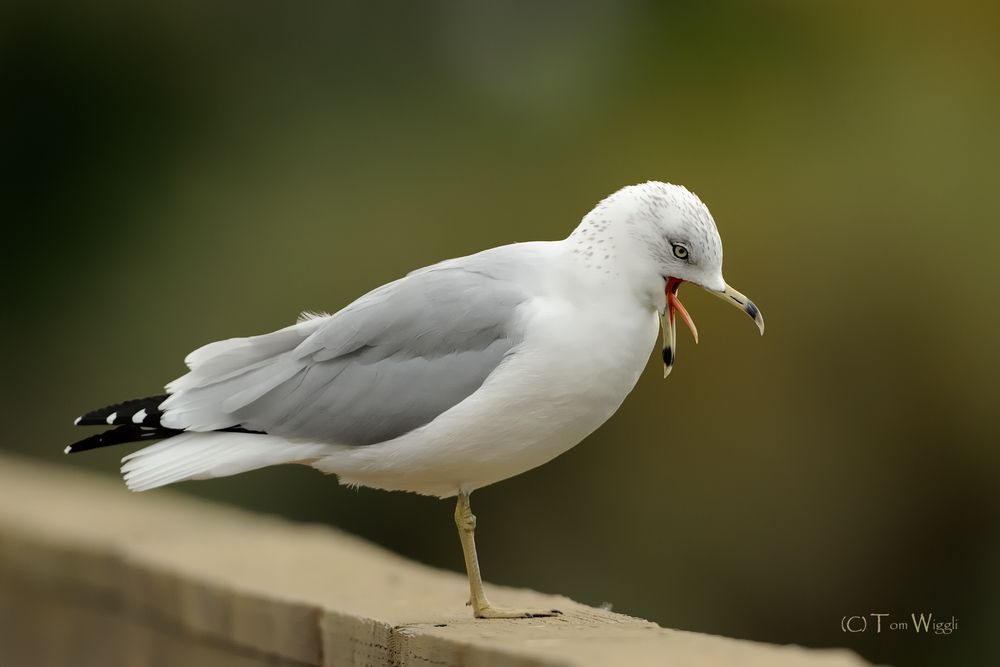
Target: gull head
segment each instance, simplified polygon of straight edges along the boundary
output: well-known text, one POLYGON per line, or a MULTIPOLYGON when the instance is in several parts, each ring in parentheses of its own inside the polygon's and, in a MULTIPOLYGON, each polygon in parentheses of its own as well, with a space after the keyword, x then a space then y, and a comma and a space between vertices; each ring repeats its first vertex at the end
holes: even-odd
POLYGON ((682 186, 659 182, 648 182, 623 188, 600 203, 583 221, 577 231, 587 235, 613 228, 616 246, 621 251, 619 264, 625 277, 660 314, 663 328, 663 348, 664 378, 672 369, 676 348, 675 320, 678 315, 690 329, 697 343, 698 335, 694 322, 676 295, 684 282, 695 284, 738 307, 754 320, 762 335, 764 331, 764 323, 759 310, 751 300, 727 284, 722 274, 723 252, 721 239, 714 220, 706 205, 694 194, 682 186))

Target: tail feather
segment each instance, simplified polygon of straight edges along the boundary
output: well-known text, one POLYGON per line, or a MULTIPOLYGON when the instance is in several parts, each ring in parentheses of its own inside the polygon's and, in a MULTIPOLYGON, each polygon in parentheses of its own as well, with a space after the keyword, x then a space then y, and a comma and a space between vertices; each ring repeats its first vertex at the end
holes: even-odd
POLYGON ((329 453, 329 446, 309 443, 292 443, 282 438, 260 434, 224 432, 184 432, 178 435, 123 457, 122 471, 127 487, 134 491, 143 491, 185 480, 228 476, 268 466, 286 463, 305 463, 329 453))

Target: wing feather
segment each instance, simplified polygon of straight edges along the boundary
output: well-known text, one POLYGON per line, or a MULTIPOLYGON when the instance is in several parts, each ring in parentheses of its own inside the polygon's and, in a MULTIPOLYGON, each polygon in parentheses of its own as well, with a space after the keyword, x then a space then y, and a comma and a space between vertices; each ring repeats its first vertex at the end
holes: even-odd
POLYGON ((476 391, 520 340, 516 311, 528 297, 515 281, 500 280, 487 269, 469 264, 475 257, 438 264, 372 291, 334 315, 311 317, 271 334, 210 343, 188 356, 189 373, 169 384, 162 422, 166 427, 202 431, 236 426, 291 438, 360 446, 395 438, 427 423, 476 391))

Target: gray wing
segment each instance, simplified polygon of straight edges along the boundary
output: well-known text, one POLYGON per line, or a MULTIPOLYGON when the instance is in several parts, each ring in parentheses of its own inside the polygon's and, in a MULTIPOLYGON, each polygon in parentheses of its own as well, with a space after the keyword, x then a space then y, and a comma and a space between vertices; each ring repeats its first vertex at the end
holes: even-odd
POLYGON ((517 308, 527 297, 523 289, 482 269, 454 260, 415 273, 373 291, 332 316, 310 319, 268 335, 217 342, 196 351, 187 359, 191 372, 167 386, 171 395, 163 405, 163 425, 201 431, 238 426, 275 435, 353 445, 366 445, 394 438, 426 424, 476 391, 521 338, 514 323, 517 308))

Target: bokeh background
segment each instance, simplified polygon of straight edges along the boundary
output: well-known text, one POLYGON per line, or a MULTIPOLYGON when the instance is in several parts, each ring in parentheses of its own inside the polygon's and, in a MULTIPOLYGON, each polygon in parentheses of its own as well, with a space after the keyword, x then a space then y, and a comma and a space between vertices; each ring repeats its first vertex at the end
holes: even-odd
MULTIPOLYGON (((698 348, 683 336, 675 372, 663 383, 656 358, 616 417, 586 441, 551 464, 476 493, 481 555, 487 579, 564 594, 679 628, 813 646, 850 646, 873 660, 909 665, 996 664, 1000 651, 1000 452, 997 434, 1000 55, 1000 10, 995 3, 885 2, 209 3, 5 3, 0 20, 3 191, 3 449, 115 476, 121 450, 64 459, 61 448, 81 435, 69 422, 84 409, 153 392, 181 373, 184 354, 209 340, 269 331, 292 321, 301 309, 336 310, 373 287, 434 261, 509 242, 564 237, 599 199, 623 185, 650 179, 684 183, 710 204, 726 243, 726 278, 760 304, 769 328, 762 339, 746 318, 694 288, 683 295, 704 336, 698 348), (961 628, 950 636, 843 634, 842 615, 876 613, 956 615, 961 628)), ((307 521, 328 522, 426 563, 461 570, 450 501, 346 488, 308 469, 291 467, 180 485, 181 491, 307 521)))

